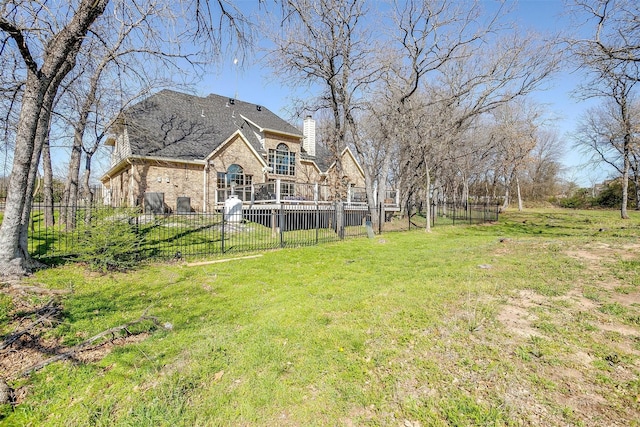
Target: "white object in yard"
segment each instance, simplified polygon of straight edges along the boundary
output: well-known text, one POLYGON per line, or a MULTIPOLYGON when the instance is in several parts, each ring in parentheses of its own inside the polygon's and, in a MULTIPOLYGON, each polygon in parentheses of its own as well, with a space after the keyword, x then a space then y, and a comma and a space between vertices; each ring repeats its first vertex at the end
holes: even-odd
POLYGON ((242 201, 235 195, 230 195, 228 199, 225 201, 224 208, 224 217, 225 221, 230 222, 241 222, 243 218, 242 217, 242 201))

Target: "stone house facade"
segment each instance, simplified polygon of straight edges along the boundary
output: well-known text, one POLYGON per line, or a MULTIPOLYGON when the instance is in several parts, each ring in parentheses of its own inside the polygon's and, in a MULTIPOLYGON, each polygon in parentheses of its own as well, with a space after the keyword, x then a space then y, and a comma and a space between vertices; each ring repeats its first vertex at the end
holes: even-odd
POLYGON ((110 168, 101 178, 106 203, 113 206, 143 206, 160 203, 165 211, 185 211, 206 212, 218 208, 231 193, 239 194, 241 199, 248 203, 249 192, 259 188, 278 188, 278 193, 289 198, 299 198, 305 186, 317 184, 323 185, 338 182, 349 187, 364 187, 364 174, 351 150, 346 147, 340 154, 343 176, 336 177, 335 157, 315 141, 315 123, 311 117, 306 118, 301 131, 262 106, 216 95, 200 97, 168 90, 163 90, 124 111, 120 116, 107 143, 112 149, 110 168))

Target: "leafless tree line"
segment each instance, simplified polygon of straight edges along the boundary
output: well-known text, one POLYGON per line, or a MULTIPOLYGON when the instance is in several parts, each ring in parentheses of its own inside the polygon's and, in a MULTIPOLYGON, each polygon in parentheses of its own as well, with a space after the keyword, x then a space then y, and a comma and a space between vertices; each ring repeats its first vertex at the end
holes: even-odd
MULTIPOLYGON (((331 151, 337 153, 347 145, 354 149, 364 170, 369 207, 375 219, 386 189, 391 185, 401 190, 404 207, 421 199, 428 212, 433 201, 467 199, 484 184, 486 196, 503 196, 507 207, 513 182, 521 184, 526 171, 536 169, 532 164, 552 160, 541 152, 555 148, 556 139, 543 132, 541 113, 524 99, 558 69, 561 60, 556 39, 544 39, 532 33, 517 31, 505 18, 506 4, 486 11, 482 2, 430 1, 393 1, 381 10, 371 10, 371 3, 360 0, 339 1, 335 0, 291 0, 284 3, 285 18, 270 25, 275 46, 271 53, 272 67, 277 68, 293 85, 308 84, 318 88, 318 97, 301 103, 300 108, 309 111, 328 110, 332 112, 325 139, 331 151)), ((534 181, 543 173, 557 173, 557 165, 537 165, 537 172, 527 175, 534 181)))

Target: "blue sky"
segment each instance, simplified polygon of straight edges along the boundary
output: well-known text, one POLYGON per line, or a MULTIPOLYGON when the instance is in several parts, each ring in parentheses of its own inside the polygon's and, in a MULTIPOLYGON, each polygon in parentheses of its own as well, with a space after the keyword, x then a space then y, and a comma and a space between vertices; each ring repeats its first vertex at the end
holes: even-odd
MULTIPOLYGON (((250 59, 243 65, 233 65, 234 55, 229 55, 220 66, 219 70, 208 74, 196 90, 196 94, 204 96, 210 93, 233 97, 237 94, 238 99, 263 105, 290 120, 287 108, 292 99, 301 95, 281 84, 276 76, 254 59, 250 59)), ((561 138, 567 142, 563 162, 567 166, 566 177, 577 181, 584 186, 589 186, 595 181, 606 177, 608 172, 591 168, 581 167, 587 160, 571 147, 570 134, 575 131, 579 117, 592 102, 580 101, 571 96, 571 92, 581 79, 580 75, 567 70, 548 83, 549 89, 534 94, 533 98, 547 107, 549 116, 556 118, 553 124, 561 138)), ((521 0, 508 3, 515 8, 513 17, 523 29, 532 28, 540 32, 560 31, 568 29, 568 20, 564 13, 564 0, 521 0)), ((257 3, 255 0, 244 0, 239 3, 243 9, 257 3)), ((484 7, 491 7, 495 4, 494 0, 484 0, 484 7)), ((298 125, 302 123, 292 123, 298 125)))
MULTIPOLYGON (((234 65, 234 55, 230 54, 223 58, 220 64, 214 67, 194 89, 195 94, 205 96, 211 93, 232 97, 262 105, 291 121, 295 125, 302 125, 291 119, 288 109, 293 99, 307 95, 283 85, 278 78, 268 69, 254 57, 248 57, 244 64, 234 65)), ((583 186, 588 186, 607 177, 608 172, 591 167, 587 168, 582 166, 586 163, 586 159, 572 148, 570 137, 577 127, 578 119, 593 102, 579 101, 571 96, 571 92, 582 77, 578 74, 571 74, 568 69, 549 82, 549 90, 534 94, 534 99, 546 105, 549 116, 557 118, 553 124, 561 138, 566 141, 563 162, 567 168, 565 177, 578 183, 583 186)), ((565 30, 569 27, 568 20, 564 14, 564 0, 521 0, 517 2, 511 1, 507 4, 514 7, 513 17, 521 28, 532 28, 540 32, 549 32, 565 30)), ((61 149, 62 153, 53 153, 55 162, 53 171, 66 173, 64 170, 68 157, 67 149, 61 149)), ((246 13, 250 14, 258 10, 258 0, 240 0, 235 3, 246 13)), ((94 179, 98 178, 108 167, 108 159, 94 162, 94 179)), ((490 8, 497 4, 495 0, 482 0, 485 7, 490 8)), ((371 1, 374 8, 376 0, 371 1)))

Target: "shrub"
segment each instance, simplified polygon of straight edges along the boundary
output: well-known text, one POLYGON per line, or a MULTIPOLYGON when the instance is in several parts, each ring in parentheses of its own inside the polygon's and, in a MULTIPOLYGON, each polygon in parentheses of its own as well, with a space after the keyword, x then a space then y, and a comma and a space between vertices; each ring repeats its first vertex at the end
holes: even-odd
POLYGON ((605 186, 602 190, 598 196, 596 200, 597 205, 603 207, 612 208, 620 206, 622 202, 622 187, 620 182, 614 181, 605 186))
POLYGON ((103 214, 104 218, 94 218, 93 224, 85 230, 82 235, 80 249, 77 259, 82 262, 86 262, 92 269, 104 272, 115 270, 125 270, 134 267, 139 261, 139 250, 141 239, 134 227, 130 224, 131 216, 127 215, 115 215, 107 216, 103 214))
POLYGON ((571 197, 560 199, 556 199, 555 201, 560 207, 565 208, 580 209, 584 209, 593 207, 594 201, 593 196, 591 198, 589 189, 584 189, 584 188, 576 191, 571 197))

